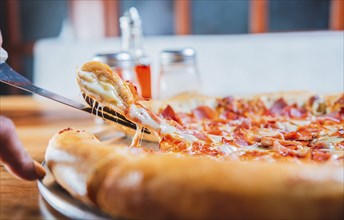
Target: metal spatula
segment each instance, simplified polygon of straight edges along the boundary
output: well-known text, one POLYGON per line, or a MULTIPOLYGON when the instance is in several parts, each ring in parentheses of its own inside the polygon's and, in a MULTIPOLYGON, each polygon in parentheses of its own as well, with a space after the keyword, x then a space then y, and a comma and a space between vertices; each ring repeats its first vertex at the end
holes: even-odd
MULTIPOLYGON (((32 84, 32 82, 20 74, 15 71, 7 64, 5 62, 7 58, 7 54, 5 50, 1 47, 0 56, 0 81, 8 85, 39 95, 58 102, 76 109, 81 110, 85 112, 90 113, 103 118, 122 125, 132 129, 136 130, 136 124, 128 120, 122 115, 107 108, 96 110, 90 107, 72 100, 47 90, 43 89, 32 84)), ((146 128, 144 133, 150 133, 146 128)))

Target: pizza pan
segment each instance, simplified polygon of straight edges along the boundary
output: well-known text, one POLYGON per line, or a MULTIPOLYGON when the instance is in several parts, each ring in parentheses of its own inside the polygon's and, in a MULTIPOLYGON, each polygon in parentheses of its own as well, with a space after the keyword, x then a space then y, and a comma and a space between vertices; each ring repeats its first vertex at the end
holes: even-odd
MULTIPOLYGON (((113 219, 95 208, 87 206, 79 201, 75 199, 66 191, 61 187, 58 184, 55 180, 53 176, 50 172, 45 162, 42 163, 42 164, 46 171, 46 175, 43 180, 38 180, 38 188, 42 196, 47 203, 57 211, 63 215, 69 218, 74 219, 88 219, 92 220, 97 219, 104 220, 109 219, 113 219)), ((118 220, 121 218, 117 218, 118 220)))

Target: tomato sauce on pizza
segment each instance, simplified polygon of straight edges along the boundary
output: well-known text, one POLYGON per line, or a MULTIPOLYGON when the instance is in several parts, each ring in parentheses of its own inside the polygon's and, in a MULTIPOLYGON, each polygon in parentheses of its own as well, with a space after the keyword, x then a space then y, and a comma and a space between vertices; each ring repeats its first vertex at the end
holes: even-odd
MULTIPOLYGON (((180 143, 170 143, 177 146, 172 150, 194 155, 208 155, 218 157, 226 157, 231 159, 250 160, 297 160, 323 162, 331 160, 336 161, 344 161, 344 93, 332 103, 328 103, 318 96, 311 96, 304 103, 288 102, 282 97, 269 102, 260 97, 248 99, 228 97, 218 99, 216 105, 212 107, 201 105, 187 112, 177 112, 169 105, 159 111, 159 115, 168 120, 172 120, 185 129, 190 131, 205 142, 193 143, 190 148, 180 143)), ((168 142, 175 142, 173 138, 164 137, 161 143, 168 142)))

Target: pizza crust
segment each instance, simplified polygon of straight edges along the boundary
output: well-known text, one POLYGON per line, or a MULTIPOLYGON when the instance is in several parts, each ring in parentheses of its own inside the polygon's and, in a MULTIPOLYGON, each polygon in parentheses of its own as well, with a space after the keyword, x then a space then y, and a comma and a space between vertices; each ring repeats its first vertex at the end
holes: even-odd
POLYGON ((129 148, 125 146, 111 147, 100 142, 92 135, 83 131, 68 129, 57 134, 50 140, 46 155, 47 164, 59 184, 75 197, 90 205, 94 205, 114 217, 123 217, 137 219, 282 219, 343 219, 344 189, 343 166, 332 164, 311 164, 249 162, 232 162, 213 159, 206 157, 196 157, 167 153, 153 153, 141 152, 139 148, 129 148))
POLYGON ((196 108, 199 106, 208 106, 212 108, 216 107, 218 97, 212 96, 202 95, 204 94, 185 92, 187 93, 182 93, 165 100, 150 100, 150 105, 147 105, 148 108, 157 113, 161 109, 165 108, 169 104, 176 112, 180 112, 187 113, 196 108))

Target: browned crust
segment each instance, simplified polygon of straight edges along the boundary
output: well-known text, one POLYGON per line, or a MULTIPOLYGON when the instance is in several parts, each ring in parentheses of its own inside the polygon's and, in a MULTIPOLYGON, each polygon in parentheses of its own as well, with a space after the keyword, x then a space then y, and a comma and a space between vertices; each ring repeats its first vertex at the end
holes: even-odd
MULTIPOLYGON (((248 96, 234 96, 234 98, 243 99, 260 99, 264 101, 268 108, 278 99, 283 98, 287 103, 292 104, 296 103, 300 106, 304 105, 312 96, 316 96, 320 98, 326 105, 330 109, 327 109, 331 112, 338 109, 340 103, 336 103, 340 98, 344 96, 344 93, 339 93, 328 95, 323 95, 310 91, 284 91, 279 92, 264 93, 248 96)), ((144 105, 155 112, 160 112, 158 111, 162 109, 169 105, 177 112, 184 112, 188 113, 193 109, 197 107, 202 105, 206 105, 210 107, 216 107, 218 101, 222 97, 209 96, 201 94, 193 93, 182 93, 180 94, 165 100, 151 100, 144 105)), ((343 102, 340 107, 344 107, 343 102)))
MULTIPOLYGON (((61 131, 50 139, 45 158, 48 167, 54 175, 57 182, 71 194, 84 202, 88 204, 94 204, 89 193, 89 177, 95 175, 100 169, 102 173, 106 173, 108 165, 122 159, 121 154, 114 154, 114 148, 103 144, 92 134, 84 131, 72 129, 69 128, 61 131)), ((100 179, 91 180, 92 184, 97 185, 96 183, 100 179)))
MULTIPOLYGON (((122 103, 126 106, 128 106, 136 101, 138 97, 137 98, 137 93, 132 86, 128 83, 123 81, 118 74, 114 73, 113 72, 109 66, 105 64, 98 61, 93 61, 85 63, 81 68, 81 71, 94 73, 98 80, 100 81, 109 83, 114 86, 114 87, 117 92, 119 97, 122 101, 122 103)), ((103 101, 104 101, 100 95, 92 93, 86 90, 82 89, 82 93, 84 93, 91 98, 101 103, 103 101)), ((79 74, 77 78, 79 85, 81 80, 79 74)), ((107 103, 111 106, 112 106, 112 103, 107 103)), ((82 85, 81 88, 83 88, 82 85)))
POLYGON ((218 161, 202 157, 178 156, 174 154, 143 153, 133 154, 125 147, 112 148, 96 141, 89 133, 68 130, 60 134, 55 135, 51 140, 46 155, 46 159, 49 167, 58 182, 73 195, 84 201, 92 201, 102 210, 114 216, 119 216, 137 219, 280 219, 342 219, 344 202, 343 173, 343 165, 323 164, 308 164, 249 162, 232 162, 218 161), (78 194, 69 178, 84 180, 77 183, 87 185, 87 194, 78 194), (69 181, 66 181, 67 175, 61 171, 67 169, 75 171, 72 176, 68 175, 69 181), (66 157, 56 157, 56 152, 65 152, 66 157))
POLYGON ((157 112, 162 108, 167 107, 165 106, 170 105, 175 111, 180 112, 189 112, 193 109, 201 105, 206 105, 210 107, 216 107, 218 97, 205 95, 196 93, 192 93, 186 92, 188 93, 182 93, 168 99, 164 100, 150 100, 151 104, 146 106, 155 112, 157 112))

